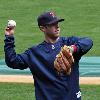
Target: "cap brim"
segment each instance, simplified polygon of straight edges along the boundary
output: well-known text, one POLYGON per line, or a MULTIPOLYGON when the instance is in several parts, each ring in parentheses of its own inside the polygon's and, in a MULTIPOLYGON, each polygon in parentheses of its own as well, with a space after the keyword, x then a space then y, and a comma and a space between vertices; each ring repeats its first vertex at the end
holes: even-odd
POLYGON ((48 23, 46 24, 49 25, 50 25, 55 23, 64 21, 64 19, 56 19, 48 23))

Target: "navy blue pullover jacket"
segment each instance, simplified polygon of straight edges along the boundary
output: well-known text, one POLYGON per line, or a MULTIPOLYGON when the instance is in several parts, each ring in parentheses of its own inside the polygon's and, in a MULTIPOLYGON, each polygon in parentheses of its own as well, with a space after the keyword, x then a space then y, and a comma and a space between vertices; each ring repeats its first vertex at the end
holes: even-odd
POLYGON ((29 68, 33 76, 34 80, 35 92, 36 100, 81 100, 81 94, 79 86, 79 61, 82 55, 86 54, 91 48, 93 44, 92 40, 88 38, 82 38, 71 36, 73 37, 60 37, 58 41, 56 43, 52 44, 53 43, 48 43, 45 41, 38 45, 30 48, 23 53, 21 54, 16 54, 15 50, 14 49, 15 45, 14 44, 14 37, 12 36, 5 36, 5 44, 4 48, 5 54, 5 58, 6 64, 10 67, 14 69, 19 69, 23 70, 24 69, 29 68), (69 46, 74 44, 77 48, 77 52, 74 54, 73 55, 75 61, 73 66, 72 67, 72 71, 70 75, 65 75, 63 74, 59 76, 54 68, 54 61, 56 57, 56 56, 60 51, 62 46, 64 45, 68 45, 69 46))

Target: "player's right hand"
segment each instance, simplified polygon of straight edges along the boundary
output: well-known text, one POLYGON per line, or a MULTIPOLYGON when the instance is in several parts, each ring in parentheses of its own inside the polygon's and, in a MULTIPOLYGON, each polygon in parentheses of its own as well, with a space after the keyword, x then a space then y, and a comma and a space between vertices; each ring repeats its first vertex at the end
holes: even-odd
POLYGON ((5 30, 5 35, 14 35, 15 29, 15 27, 9 28, 10 27, 6 27, 5 30))
POLYGON ((8 20, 7 27, 5 29, 5 35, 14 35, 15 28, 16 26, 16 22, 13 20, 8 20))

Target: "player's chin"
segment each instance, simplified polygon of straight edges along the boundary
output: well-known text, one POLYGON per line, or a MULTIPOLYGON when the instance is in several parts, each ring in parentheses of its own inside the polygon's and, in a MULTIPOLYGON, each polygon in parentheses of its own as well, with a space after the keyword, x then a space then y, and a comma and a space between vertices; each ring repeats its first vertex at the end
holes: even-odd
POLYGON ((55 32, 54 35, 55 37, 59 37, 60 35, 60 33, 59 32, 55 32))
POLYGON ((59 37, 61 35, 59 34, 55 34, 55 37, 59 37))

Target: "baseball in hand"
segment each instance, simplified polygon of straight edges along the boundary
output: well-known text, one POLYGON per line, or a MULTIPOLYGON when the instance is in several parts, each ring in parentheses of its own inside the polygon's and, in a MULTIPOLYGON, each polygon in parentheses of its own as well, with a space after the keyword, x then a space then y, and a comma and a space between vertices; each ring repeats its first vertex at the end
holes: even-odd
POLYGON ((5 30, 5 34, 8 35, 13 35, 15 30, 16 24, 17 23, 13 20, 8 20, 7 26, 5 30))
POLYGON ((13 20, 8 20, 8 22, 7 27, 12 28, 16 27, 16 22, 13 20))

